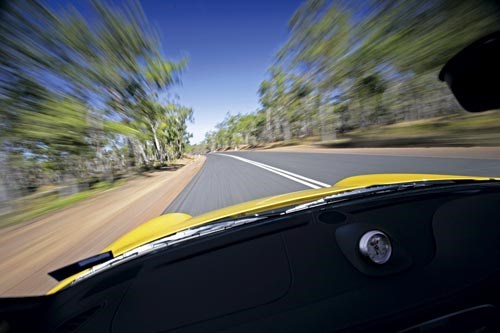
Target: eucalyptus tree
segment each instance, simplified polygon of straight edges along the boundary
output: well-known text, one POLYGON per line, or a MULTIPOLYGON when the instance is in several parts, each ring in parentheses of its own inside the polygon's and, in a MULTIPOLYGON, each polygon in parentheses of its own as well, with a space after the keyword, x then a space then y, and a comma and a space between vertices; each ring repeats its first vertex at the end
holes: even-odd
MULTIPOLYGON (((278 53, 266 79, 260 85, 258 91, 261 110, 252 114, 261 120, 256 127, 256 138, 267 142, 296 137, 302 135, 313 135, 318 128, 322 141, 335 139, 338 130, 344 131, 370 125, 381 125, 392 122, 417 119, 455 112, 459 109, 444 85, 436 80, 437 71, 449 57, 465 45, 479 37, 497 30, 500 22, 500 10, 494 1, 473 0, 469 1, 437 0, 377 0, 366 2, 307 0, 295 11, 289 22, 289 37, 278 53)), ((207 139, 217 138, 218 148, 231 146, 232 129, 224 123, 207 139)))
POLYGON ((173 103, 167 105, 168 118, 164 125, 163 130, 165 140, 164 143, 168 148, 169 146, 172 153, 169 157, 172 159, 179 158, 183 156, 192 134, 187 131, 187 122, 194 122, 193 109, 188 107, 173 103))
POLYGON ((272 142, 275 138, 274 135, 273 112, 272 86, 271 81, 265 80, 260 83, 259 90, 258 89, 259 99, 265 113, 265 136, 267 140, 272 142))
MULTIPOLYGON (((0 69, 1 149, 7 154, 17 152, 18 156, 30 157, 41 166, 54 165, 53 169, 72 174, 83 175, 87 164, 93 164, 95 173, 99 174, 98 164, 109 166, 109 149, 116 149, 118 154, 141 163, 162 162, 166 160, 166 145, 172 145, 170 156, 178 156, 188 138, 185 122, 192 120, 192 111, 165 111, 165 105, 161 104, 159 97, 174 84, 178 83, 186 61, 174 62, 167 59, 162 55, 158 34, 149 24, 139 4, 132 2, 120 7, 107 3, 91 1, 92 14, 85 18, 74 7, 53 11, 39 1, 11 1, 0 7, 0 69), (168 123, 179 135, 168 134, 169 139, 161 140, 168 123), (69 165, 67 161, 84 161, 69 165)), ((135 164, 119 162, 121 166, 135 164)))
MULTIPOLYGON (((380 72, 381 68, 393 67, 400 72, 408 72, 418 75, 437 70, 453 54, 473 40, 497 29, 500 15, 498 5, 492 2, 478 0, 458 2, 449 0, 403 1, 376 0, 371 5, 341 1, 308 0, 294 14, 289 22, 290 37, 277 56, 278 61, 288 63, 291 69, 314 83, 320 97, 320 116, 322 125, 329 122, 329 108, 325 108, 345 80, 357 80, 358 84, 350 86, 353 91, 345 91, 341 93, 352 95, 346 99, 353 106, 366 103, 367 94, 359 94, 364 82, 367 83, 376 77, 386 82, 386 73, 380 72)), ((376 94, 378 101, 372 105, 381 110, 381 93, 376 94)))

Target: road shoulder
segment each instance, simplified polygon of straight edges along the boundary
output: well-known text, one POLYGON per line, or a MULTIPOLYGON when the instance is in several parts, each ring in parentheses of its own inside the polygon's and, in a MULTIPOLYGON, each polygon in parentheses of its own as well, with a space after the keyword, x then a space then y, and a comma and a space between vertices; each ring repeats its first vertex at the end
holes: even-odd
POLYGON ((146 177, 131 180, 124 186, 81 202, 57 212, 52 213, 34 222, 8 227, 0 230, 0 286, 0 295, 4 297, 9 296, 23 296, 44 294, 57 283, 48 276, 47 272, 100 252, 108 245, 119 237, 143 223, 161 214, 204 165, 205 157, 200 155, 191 163, 178 170, 151 173, 146 177))

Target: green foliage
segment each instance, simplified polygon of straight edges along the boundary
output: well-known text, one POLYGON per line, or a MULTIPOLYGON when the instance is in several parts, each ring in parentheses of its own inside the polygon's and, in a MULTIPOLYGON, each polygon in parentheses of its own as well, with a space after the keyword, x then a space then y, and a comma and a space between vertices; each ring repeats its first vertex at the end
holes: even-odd
POLYGON ((70 182, 75 178, 81 181, 97 178, 106 180, 127 172, 130 168, 160 164, 182 156, 190 137, 186 127, 187 122, 193 121, 193 111, 173 101, 159 99, 171 86, 180 82, 180 76, 188 61, 173 62, 162 55, 157 32, 149 25, 139 4, 131 2, 119 7, 106 2, 91 1, 92 13, 84 18, 75 8, 70 7, 54 12, 38 1, 12 1, 0 8, 0 47, 1 51, 0 64, 0 149, 5 158, 0 161, 0 166, 10 177, 3 180, 9 188, 27 189, 45 184, 70 182))
MULTIPOLYGON (((319 136, 321 141, 334 141, 338 136, 352 130, 457 113, 460 109, 444 83, 438 82, 437 71, 451 56, 476 39, 497 30, 500 22, 499 6, 494 1, 480 0, 463 1, 443 0, 378 0, 357 2, 316 0, 305 0, 289 20, 289 37, 276 56, 276 60, 269 70, 267 79, 262 82, 258 90, 262 109, 247 116, 259 117, 260 121, 255 121, 254 142, 290 141, 307 136, 319 136)), ((227 119, 219 124, 217 131, 208 135, 205 142, 208 149, 222 149, 238 147, 238 136, 244 133, 234 121, 243 121, 236 116, 231 122, 227 119)))
POLYGON ((66 98, 61 100, 53 99, 45 101, 38 110, 26 110, 20 114, 17 125, 14 129, 14 136, 24 138, 24 144, 31 148, 34 153, 44 149, 51 149, 61 154, 84 154, 91 149, 90 144, 87 140, 90 129, 85 106, 76 100, 70 98, 66 98))

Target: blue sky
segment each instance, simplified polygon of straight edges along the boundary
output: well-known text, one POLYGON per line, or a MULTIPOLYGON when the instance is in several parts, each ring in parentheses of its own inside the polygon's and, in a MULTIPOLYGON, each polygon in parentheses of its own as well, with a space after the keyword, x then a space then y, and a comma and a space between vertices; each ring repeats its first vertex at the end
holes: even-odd
POLYGON ((277 1, 255 0, 251 1, 229 0, 206 1, 198 0, 176 0, 154 1, 143 0, 142 4, 146 15, 159 31, 162 38, 162 47, 168 57, 179 58, 185 55, 189 58, 188 67, 182 78, 183 85, 175 88, 174 92, 179 95, 181 103, 194 108, 195 123, 188 126, 193 135, 192 143, 198 143, 203 139, 206 132, 214 128, 215 124, 223 120, 227 112, 234 114, 251 112, 259 107, 257 90, 260 83, 266 76, 266 70, 272 62, 275 54, 287 37, 287 22, 301 2, 300 0, 285 0, 277 1))
MULTIPOLYGON (((192 107, 194 111, 195 123, 188 126, 189 130, 193 135, 192 143, 200 143, 207 131, 214 129, 215 124, 223 120, 228 111, 232 114, 252 112, 259 107, 257 92, 260 82, 266 78, 266 70, 272 64, 275 54, 287 38, 287 24, 289 19, 302 2, 302 0, 173 0, 141 0, 141 4, 149 21, 160 33, 164 53, 168 58, 179 59, 186 55, 189 59, 188 68, 182 76, 182 86, 174 87, 171 93, 179 95, 181 104, 192 107)), ((87 2, 78 0, 46 0, 51 7, 58 8, 71 4, 86 14, 90 8, 87 2)))

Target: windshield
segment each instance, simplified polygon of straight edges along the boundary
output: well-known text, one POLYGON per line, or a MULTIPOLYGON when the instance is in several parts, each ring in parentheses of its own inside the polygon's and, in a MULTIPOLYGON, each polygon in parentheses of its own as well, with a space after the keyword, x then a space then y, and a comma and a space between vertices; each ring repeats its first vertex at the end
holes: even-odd
POLYGON ((339 1, 305 0, 276 1, 184 0, 154 1, 115 1, 19 0, 0 3, 0 297, 44 294, 57 283, 46 273, 103 252, 109 245, 137 227, 151 226, 145 234, 161 233, 163 226, 183 226, 191 217, 204 216, 211 222, 226 218, 222 224, 179 231, 112 260, 119 261, 139 251, 148 252, 183 239, 240 225, 227 216, 255 216, 255 210, 265 206, 268 215, 299 211, 310 206, 294 204, 314 196, 312 207, 343 194, 327 192, 349 190, 349 195, 375 191, 398 182, 412 184, 456 176, 500 178, 500 114, 498 110, 468 114, 460 106, 445 83, 438 80, 438 72, 451 57, 476 39, 496 31, 500 23, 500 11, 496 1, 414 1, 339 1), (369 175, 335 186, 331 186, 350 176, 369 175), (303 190, 316 190, 318 194, 291 194, 303 190), (240 203, 239 208, 213 212, 240 203), (161 222, 145 223, 162 215, 161 222), (355 187, 373 186, 367 190, 355 187))

